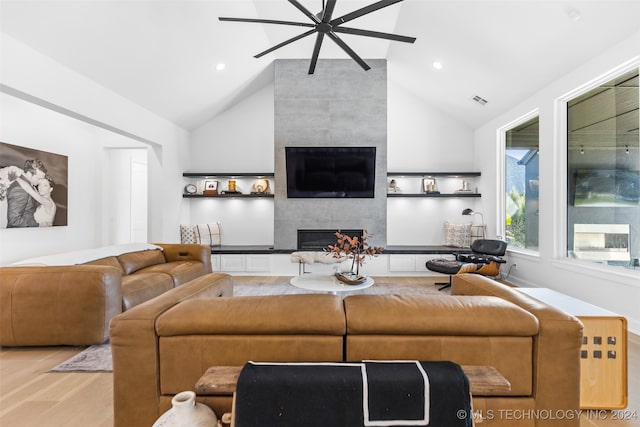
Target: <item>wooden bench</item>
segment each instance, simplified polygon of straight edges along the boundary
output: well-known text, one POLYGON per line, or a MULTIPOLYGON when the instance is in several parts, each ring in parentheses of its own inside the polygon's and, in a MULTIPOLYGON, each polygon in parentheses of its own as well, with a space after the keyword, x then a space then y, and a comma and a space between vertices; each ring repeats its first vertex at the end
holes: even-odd
MULTIPOLYGON (((218 366, 214 367, 210 367, 197 382, 195 386, 195 391, 197 395, 233 395, 235 404, 235 393, 238 378, 242 369, 242 366, 218 366)), ((462 368, 469 381, 470 393, 478 395, 503 395, 511 390, 511 383, 505 378, 492 366, 461 365, 462 368)), ((231 413, 222 414, 222 424, 229 424, 233 427, 233 408, 231 413)), ((475 424, 481 422, 481 419, 474 419, 475 424)))

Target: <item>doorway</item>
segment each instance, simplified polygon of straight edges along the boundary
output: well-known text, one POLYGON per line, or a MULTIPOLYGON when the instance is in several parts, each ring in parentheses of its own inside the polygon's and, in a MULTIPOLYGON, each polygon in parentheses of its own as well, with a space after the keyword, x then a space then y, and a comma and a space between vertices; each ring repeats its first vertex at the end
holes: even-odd
POLYGON ((106 193, 106 202, 107 223, 102 237, 105 245, 113 245, 117 244, 147 242, 148 236, 148 152, 146 148, 107 148, 106 153, 105 181, 106 193))

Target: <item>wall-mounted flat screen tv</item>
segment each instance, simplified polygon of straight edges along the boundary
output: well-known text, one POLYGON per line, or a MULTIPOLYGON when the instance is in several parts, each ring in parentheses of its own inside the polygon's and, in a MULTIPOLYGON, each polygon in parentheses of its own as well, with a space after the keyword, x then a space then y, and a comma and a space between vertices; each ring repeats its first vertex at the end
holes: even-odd
POLYGON ((637 207, 640 203, 640 172, 637 170, 628 170, 617 169, 613 170, 577 170, 575 173, 575 182, 573 202, 575 206, 614 207, 637 207))
POLYGON ((285 147, 287 187, 287 197, 293 198, 374 198, 375 177, 376 147, 285 147))

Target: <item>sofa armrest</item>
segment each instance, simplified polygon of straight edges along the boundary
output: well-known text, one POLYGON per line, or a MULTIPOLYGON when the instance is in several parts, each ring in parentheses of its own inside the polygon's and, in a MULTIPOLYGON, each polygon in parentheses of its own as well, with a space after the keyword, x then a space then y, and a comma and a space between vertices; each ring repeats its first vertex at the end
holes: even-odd
POLYGON ((122 270, 108 266, 86 265, 74 265, 70 266, 6 267, 0 268, 0 346, 87 345, 102 343, 108 339, 109 324, 112 318, 121 312, 122 302, 122 270))
MULTIPOLYGON (((538 318, 540 329, 538 335, 534 337, 534 370, 533 393, 537 409, 553 411, 558 410, 578 410, 580 406, 580 352, 582 341, 583 325, 576 317, 527 296, 505 285, 483 276, 474 274, 453 275, 452 284, 452 295, 483 295, 496 296, 507 300, 530 312, 538 318)), ((575 420, 575 425, 579 426, 579 420, 575 420)))
POLYGON ((155 326, 157 317, 175 305, 185 300, 225 296, 230 297, 234 293, 231 275, 219 273, 211 273, 172 289, 117 316, 111 322, 110 331, 113 365, 114 399, 114 426, 119 427, 137 425, 141 426, 150 425, 161 415, 158 405, 160 399, 158 339, 155 326))
POLYGON ((200 244, 178 244, 156 243, 154 244, 163 248, 163 253, 167 262, 191 260, 201 261, 204 264, 206 273, 212 273, 211 256, 211 246, 200 244))

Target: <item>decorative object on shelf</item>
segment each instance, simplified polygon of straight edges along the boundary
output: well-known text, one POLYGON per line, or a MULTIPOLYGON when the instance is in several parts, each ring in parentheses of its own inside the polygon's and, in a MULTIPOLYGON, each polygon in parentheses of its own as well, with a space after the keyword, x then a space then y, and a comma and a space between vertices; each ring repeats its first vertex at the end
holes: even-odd
POLYGON ((435 178, 423 178, 422 182, 423 192, 427 194, 440 194, 440 193, 437 189, 435 178))
POLYGON ((187 184, 184 189, 185 193, 190 194, 194 194, 197 192, 197 188, 196 185, 192 184, 187 184))
MULTIPOLYGON (((342 273, 336 274, 337 278, 345 282, 356 280, 360 280, 359 267, 364 263, 366 256, 372 257, 384 252, 384 247, 377 247, 371 246, 368 240, 372 236, 367 230, 363 230, 363 237, 355 236, 350 236, 342 233, 339 229, 335 234, 337 239, 336 244, 327 246, 324 250, 330 253, 336 258, 346 257, 352 259, 351 271, 346 274, 342 273)), ((362 280, 358 283, 361 283, 365 280, 362 280)))
POLYGON ((218 193, 218 181, 214 180, 206 180, 204 183, 204 187, 203 194, 206 195, 217 195, 218 193))
POLYGON ((172 400, 172 408, 167 411, 154 423, 152 427, 216 427, 218 424, 218 419, 214 411, 204 404, 195 402, 196 394, 192 391, 184 391, 175 395, 172 400))
POLYGON ((227 181, 227 189, 226 191, 222 191, 222 194, 229 195, 243 194, 241 192, 237 190, 236 182, 235 178, 227 181))
POLYGON ((269 192, 269 181, 268 179, 264 179, 260 178, 262 179, 256 179, 253 184, 251 194, 261 195, 264 194, 268 194, 269 192))
POLYGON ((401 192, 401 190, 396 180, 395 179, 391 179, 389 183, 389 192, 401 192))
POLYGON ((471 228, 471 243, 478 239, 486 239, 486 229, 482 213, 475 211, 469 208, 467 208, 462 211, 462 215, 479 215, 480 217, 481 223, 478 225, 472 223, 471 228))
POLYGON ((469 184, 468 181, 464 180, 462 180, 461 183, 461 187, 457 190, 455 192, 456 194, 473 193, 473 191, 469 188, 469 184))

